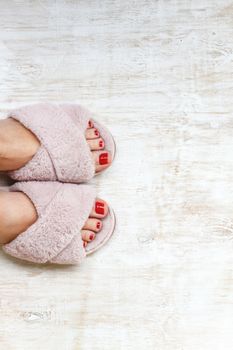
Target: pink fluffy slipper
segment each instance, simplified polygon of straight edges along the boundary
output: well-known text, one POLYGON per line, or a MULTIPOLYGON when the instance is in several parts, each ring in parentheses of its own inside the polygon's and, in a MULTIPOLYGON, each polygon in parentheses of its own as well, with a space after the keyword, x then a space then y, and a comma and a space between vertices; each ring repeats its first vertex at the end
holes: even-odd
POLYGON ((20 181, 38 180, 41 181, 56 181, 76 183, 86 182, 92 178, 95 174, 95 168, 90 149, 85 138, 85 131, 88 126, 88 122, 91 118, 96 126, 105 142, 105 149, 110 152, 113 160, 115 155, 115 144, 112 136, 107 129, 92 118, 92 114, 84 108, 75 104, 70 104, 56 105, 48 103, 43 103, 23 107, 12 111, 7 116, 17 120, 36 135, 42 145, 32 159, 23 167, 18 170, 8 172, 13 179, 20 181))
POLYGON ((85 256, 95 251, 108 241, 113 233, 115 225, 115 217, 113 212, 110 208, 107 217, 103 219, 103 226, 100 232, 96 234, 95 239, 84 248, 80 232, 90 213, 96 197, 95 192, 92 187, 85 185, 67 184, 56 182, 22 182, 17 183, 10 187, 9 191, 19 191, 25 193, 33 203, 37 211, 38 217, 37 221, 24 232, 18 235, 14 240, 7 244, 3 245, 3 250, 7 253, 18 258, 36 263, 78 264, 82 262, 85 256))

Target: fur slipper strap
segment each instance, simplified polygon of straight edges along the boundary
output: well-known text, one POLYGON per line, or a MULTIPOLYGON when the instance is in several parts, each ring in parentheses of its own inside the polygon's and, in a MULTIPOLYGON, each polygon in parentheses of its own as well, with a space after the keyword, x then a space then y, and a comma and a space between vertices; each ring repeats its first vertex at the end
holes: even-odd
POLYGON ((41 143, 41 148, 31 161, 24 167, 16 171, 10 172, 10 176, 18 180, 25 178, 28 180, 35 178, 38 180, 58 180, 62 182, 72 182, 77 183, 90 180, 94 175, 95 170, 91 152, 85 138, 85 130, 88 125, 89 115, 84 110, 80 112, 77 119, 72 107, 67 107, 46 103, 38 104, 27 106, 11 111, 8 116, 17 120, 21 123, 33 133, 34 133, 41 143), (66 114, 66 109, 70 114, 66 114))
POLYGON ((11 186, 10 191, 19 191, 25 193, 33 203, 37 211, 38 217, 37 221, 25 231, 8 244, 3 245, 3 250, 7 253, 15 257, 25 260, 37 263, 43 263, 50 262, 62 264, 79 264, 85 258, 86 254, 80 232, 91 211, 95 198, 95 192, 92 187, 85 185, 65 184, 57 182, 22 182, 11 186))

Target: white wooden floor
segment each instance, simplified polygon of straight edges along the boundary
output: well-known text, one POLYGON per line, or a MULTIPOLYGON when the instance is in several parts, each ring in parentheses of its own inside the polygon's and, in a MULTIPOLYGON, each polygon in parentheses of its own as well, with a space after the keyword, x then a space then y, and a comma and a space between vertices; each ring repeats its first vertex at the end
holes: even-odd
POLYGON ((116 160, 111 170, 91 182, 98 188, 101 197, 109 201, 115 209, 118 223, 115 235, 106 247, 88 259, 82 267, 44 267, 18 262, 0 253, 0 349, 12 350, 233 350, 233 302, 233 5, 231 0, 144 0, 137 1, 86 0, 0 0, 0 116, 4 117, 8 109, 27 103, 42 101, 79 101, 97 113, 114 134, 118 150, 116 160))

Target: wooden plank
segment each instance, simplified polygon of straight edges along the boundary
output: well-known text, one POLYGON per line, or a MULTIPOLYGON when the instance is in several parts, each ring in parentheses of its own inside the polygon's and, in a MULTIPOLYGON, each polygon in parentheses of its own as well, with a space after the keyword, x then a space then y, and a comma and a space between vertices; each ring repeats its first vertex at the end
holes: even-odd
POLYGON ((3 118, 11 107, 39 101, 79 101, 97 113, 100 120, 110 128, 117 141, 117 156, 114 165, 108 172, 92 181, 100 196, 111 203, 117 214, 116 234, 105 248, 91 257, 80 267, 46 267, 23 263, 10 259, 1 252, 0 277, 1 312, 0 317, 0 336, 1 348, 11 350, 58 350, 118 350, 122 349, 169 350, 232 350, 233 276, 233 201, 232 197, 233 179, 232 149, 233 145, 232 68, 233 6, 230 0, 123 1, 103 0, 79 1, 71 0, 11 1, 1 0, 0 23, 0 114, 3 118))

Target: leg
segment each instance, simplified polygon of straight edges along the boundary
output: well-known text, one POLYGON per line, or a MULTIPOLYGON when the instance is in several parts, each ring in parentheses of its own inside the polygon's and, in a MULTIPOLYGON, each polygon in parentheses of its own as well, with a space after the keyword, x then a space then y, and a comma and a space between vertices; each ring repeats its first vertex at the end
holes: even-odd
POLYGON ((18 192, 8 192, 0 191, 0 243, 3 244, 8 243, 15 238, 21 233, 31 226, 37 219, 37 213, 32 203, 29 199, 24 193, 18 192))
POLYGON ((40 145, 39 141, 33 133, 27 129, 21 124, 12 118, 7 118, 9 119, 0 120, 0 170, 2 171, 15 170, 23 166, 31 159, 38 149, 40 145))

